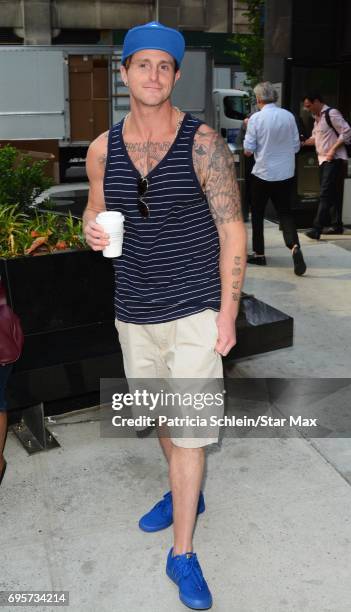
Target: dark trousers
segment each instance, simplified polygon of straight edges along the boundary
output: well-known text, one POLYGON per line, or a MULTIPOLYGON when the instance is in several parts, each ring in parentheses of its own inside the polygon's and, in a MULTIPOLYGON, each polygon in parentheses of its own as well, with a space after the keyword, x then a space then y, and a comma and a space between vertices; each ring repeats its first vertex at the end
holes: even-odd
MULTIPOLYGON (((13 366, 13 364, 9 364, 3 365, 0 364, 0 411, 5 411, 7 407, 5 396, 6 385, 13 366)), ((1 448, 0 451, 1 453, 1 448)))
POLYGON ((336 228, 343 228, 342 217, 343 190, 346 165, 344 159, 333 159, 335 160, 323 162, 320 167, 320 196, 318 208, 313 224, 315 228, 321 231, 323 227, 331 225, 336 228))
POLYGON ((242 205, 244 220, 246 221, 248 220, 252 205, 252 177, 253 179, 252 171, 255 161, 254 156, 247 157, 243 156, 244 172, 244 180, 245 184, 244 191, 244 197, 242 200, 242 205))
POLYGON ((266 181, 252 175, 252 208, 251 212, 252 224, 252 241, 253 251, 258 254, 264 254, 264 213, 269 197, 276 209, 286 246, 290 249, 295 245, 299 245, 299 241, 294 220, 291 209, 291 198, 294 178, 280 181, 266 181))

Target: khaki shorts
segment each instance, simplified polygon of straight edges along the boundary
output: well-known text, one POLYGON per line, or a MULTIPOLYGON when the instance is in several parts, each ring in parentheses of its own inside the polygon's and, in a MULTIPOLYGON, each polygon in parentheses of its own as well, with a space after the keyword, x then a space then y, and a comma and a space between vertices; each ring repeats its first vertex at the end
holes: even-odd
MULTIPOLYGON (((116 320, 116 326, 123 355, 125 374, 128 379, 173 379, 207 379, 223 379, 222 357, 214 349, 217 340, 218 332, 216 322, 217 312, 207 308, 205 311, 169 322, 153 324, 134 324, 116 320)), ((211 430, 211 437, 202 438, 198 437, 174 437, 170 436, 174 444, 186 448, 194 448, 201 447, 218 442, 218 428, 214 427, 211 430)))

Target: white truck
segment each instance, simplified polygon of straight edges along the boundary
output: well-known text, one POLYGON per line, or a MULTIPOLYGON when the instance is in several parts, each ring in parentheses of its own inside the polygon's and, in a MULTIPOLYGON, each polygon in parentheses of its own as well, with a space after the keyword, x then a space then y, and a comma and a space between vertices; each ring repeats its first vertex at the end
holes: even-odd
POLYGON ((249 115, 250 111, 250 99, 249 95, 246 91, 234 89, 214 89, 213 94, 214 119, 213 126, 223 137, 227 139, 229 143, 234 144, 241 127, 243 119, 249 115))
MULTIPOLYGON (((96 45, 88 46, 0 46, 0 81, 2 85, 0 100, 0 146, 9 142, 21 149, 50 153, 53 159, 52 173, 57 183, 69 179, 69 169, 75 166, 84 166, 87 148, 92 140, 99 134, 121 119, 129 111, 129 95, 121 80, 119 72, 121 52, 121 47, 96 45)), ((174 104, 202 119, 225 136, 233 136, 230 130, 238 131, 246 113, 247 92, 239 90, 213 89, 214 66, 211 50, 206 48, 187 49, 182 67, 182 77, 176 85, 172 98, 174 104)))

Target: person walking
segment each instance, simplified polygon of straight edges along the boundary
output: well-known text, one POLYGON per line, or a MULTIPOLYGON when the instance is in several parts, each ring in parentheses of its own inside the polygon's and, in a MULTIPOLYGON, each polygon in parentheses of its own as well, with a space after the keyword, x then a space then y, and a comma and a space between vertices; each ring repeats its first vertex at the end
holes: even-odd
POLYGON ((249 221, 249 216, 251 209, 251 193, 252 171, 255 162, 253 156, 247 156, 243 155, 243 144, 245 137, 249 117, 245 117, 243 121, 236 140, 236 149, 238 150, 241 157, 241 163, 243 164, 244 184, 244 195, 242 199, 242 207, 244 222, 249 221))
MULTIPOLYGON (((93 250, 100 251, 109 243, 108 236, 95 220, 98 213, 106 209, 122 212, 126 220, 122 256, 113 260, 116 287, 115 296, 116 325, 123 354, 126 378, 171 378, 222 379, 222 359, 236 343, 235 327, 246 262, 246 231, 242 218, 239 193, 232 155, 221 137, 197 118, 174 107, 169 96, 181 75, 180 68, 185 49, 184 39, 180 32, 154 21, 127 31, 123 47, 121 76, 130 93, 130 113, 90 145, 87 158, 87 170, 90 183, 89 199, 83 218, 86 240, 93 250)), ((173 524, 174 542, 166 560, 166 573, 178 586, 180 600, 191 609, 206 609, 212 606, 212 596, 193 548, 193 532, 196 518, 205 508, 201 486, 205 462, 205 448, 219 438, 163 438, 158 427, 159 441, 168 463, 171 490, 139 521, 140 528, 147 532, 163 529, 173 524)))
POLYGON ((264 238, 264 213, 269 197, 275 207, 278 215, 286 246, 291 249, 295 275, 304 275, 306 267, 300 245, 291 209, 292 190, 295 170, 295 154, 300 150, 300 139, 294 116, 288 111, 277 106, 277 93, 270 81, 257 84, 254 90, 259 111, 250 116, 244 141, 244 155, 255 157, 255 164, 252 171, 252 209, 251 213, 252 227, 252 241, 253 253, 248 255, 248 263, 258 265, 266 265, 264 238))
POLYGON ((303 98, 304 108, 312 114, 314 119, 314 125, 311 136, 303 142, 303 146, 315 145, 316 149, 320 171, 320 195, 318 208, 313 223, 313 228, 304 233, 311 239, 319 240, 321 234, 333 235, 340 234, 344 232, 342 217, 343 191, 348 156, 344 143, 351 143, 351 128, 337 109, 331 108, 326 105, 320 93, 316 92, 309 92, 303 98))

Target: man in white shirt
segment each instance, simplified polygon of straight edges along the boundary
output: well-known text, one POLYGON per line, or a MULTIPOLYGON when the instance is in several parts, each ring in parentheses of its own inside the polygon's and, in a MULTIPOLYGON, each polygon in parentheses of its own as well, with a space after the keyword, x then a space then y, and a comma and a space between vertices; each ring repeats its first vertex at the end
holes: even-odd
POLYGON ((294 116, 288 111, 277 106, 277 93, 270 82, 264 82, 258 84, 254 89, 259 110, 250 117, 244 141, 244 155, 249 156, 254 154, 255 162, 252 172, 252 235, 253 253, 249 255, 247 259, 248 263, 259 265, 266 265, 266 261, 264 249, 264 216, 265 208, 269 198, 275 207, 280 220, 280 224, 286 246, 291 249, 295 275, 303 275, 306 269, 291 209, 291 203, 293 180, 295 169, 295 154, 300 150, 300 139, 294 116))
POLYGON ((304 141, 303 145, 315 145, 320 169, 320 198, 317 213, 313 223, 313 228, 305 234, 310 238, 318 240, 321 234, 343 234, 342 214, 343 186, 348 157, 346 152, 345 143, 351 142, 351 128, 337 109, 331 108, 325 104, 321 95, 315 91, 305 95, 303 101, 305 109, 312 113, 314 120, 314 125, 311 137, 304 141), (329 225, 331 220, 331 227, 323 228, 329 225))

